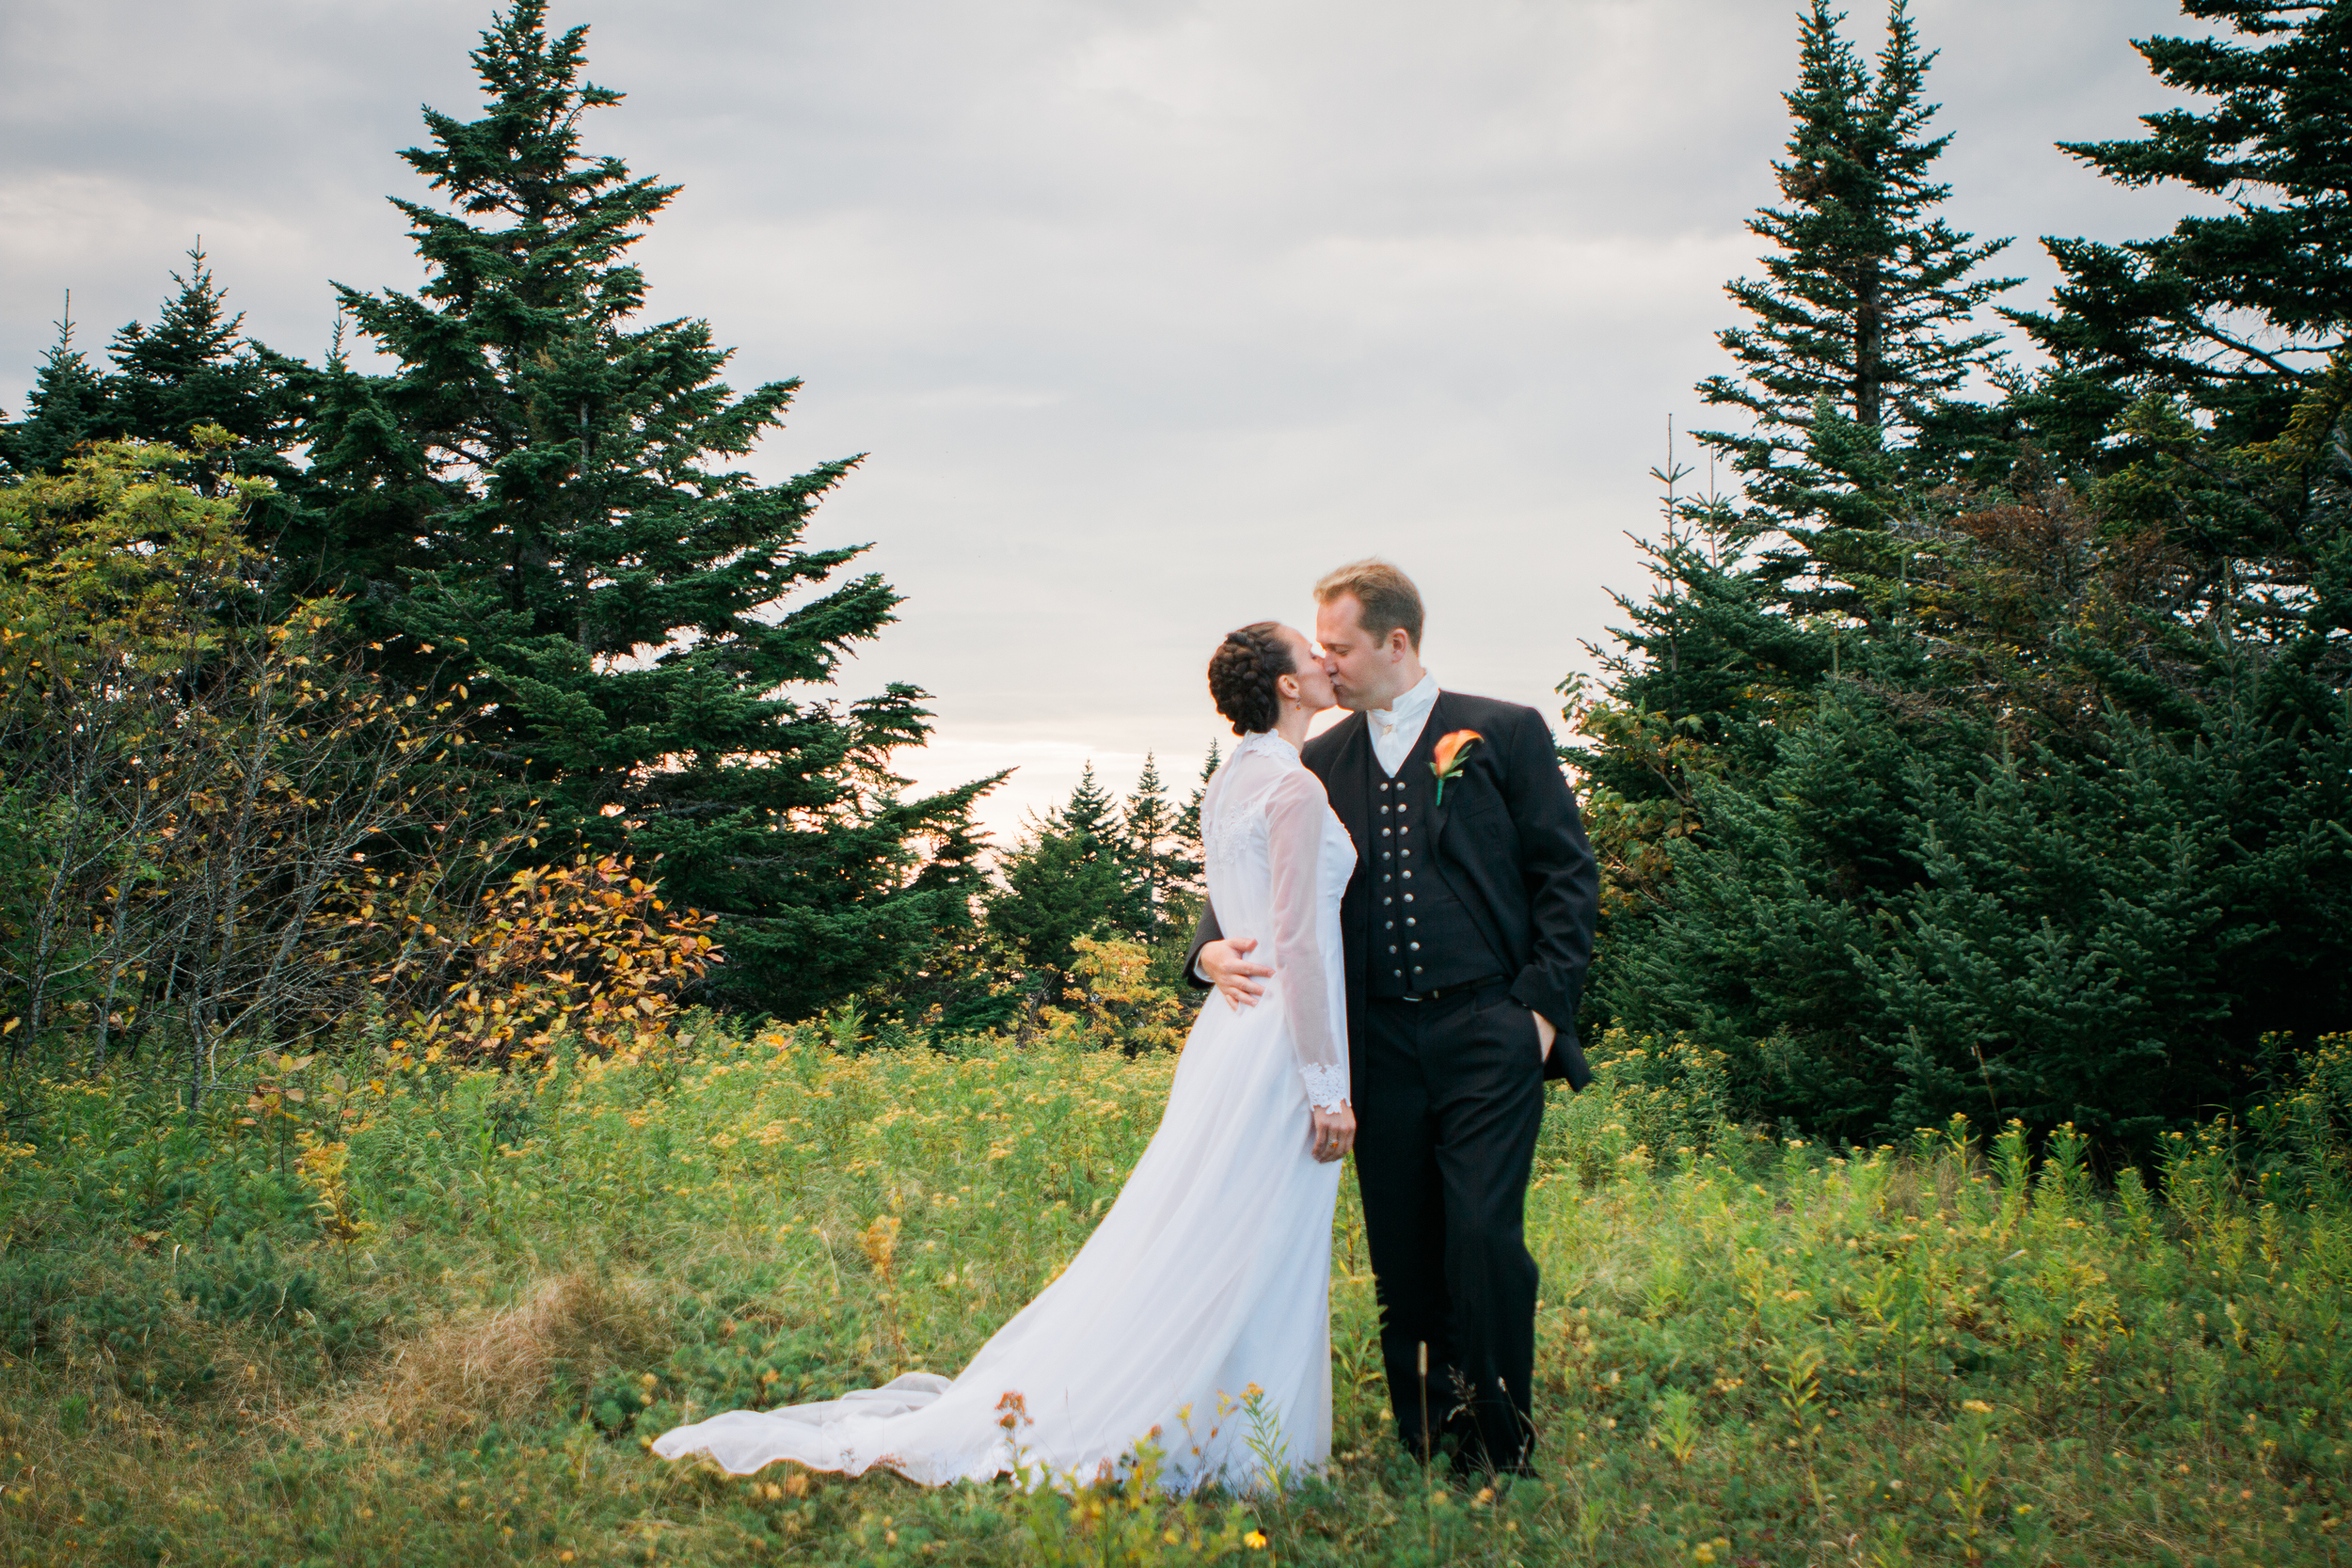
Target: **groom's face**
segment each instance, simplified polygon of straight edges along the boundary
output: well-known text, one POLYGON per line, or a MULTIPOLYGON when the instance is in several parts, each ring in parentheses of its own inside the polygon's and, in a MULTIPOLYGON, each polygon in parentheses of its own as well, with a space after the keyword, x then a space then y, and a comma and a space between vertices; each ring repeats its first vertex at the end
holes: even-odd
POLYGON ((1407 670, 1409 646, 1400 629, 1384 640, 1372 637, 1362 626, 1360 602, 1349 594, 1317 607, 1316 639, 1339 705, 1348 710, 1371 710, 1385 707, 1413 683, 1402 678, 1407 670))

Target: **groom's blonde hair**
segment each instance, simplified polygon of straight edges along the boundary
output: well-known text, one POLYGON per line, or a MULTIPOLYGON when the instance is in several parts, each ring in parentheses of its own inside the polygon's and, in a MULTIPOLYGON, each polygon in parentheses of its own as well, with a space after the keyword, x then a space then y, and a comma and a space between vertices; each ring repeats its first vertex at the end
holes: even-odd
POLYGON ((1402 628, 1417 654, 1423 627, 1423 606, 1416 586, 1398 567, 1377 558, 1368 558, 1341 566, 1325 575, 1315 585, 1314 593, 1318 605, 1327 605, 1343 596, 1355 596, 1360 607, 1360 621, 1365 631, 1376 641, 1384 641, 1391 631, 1402 628))

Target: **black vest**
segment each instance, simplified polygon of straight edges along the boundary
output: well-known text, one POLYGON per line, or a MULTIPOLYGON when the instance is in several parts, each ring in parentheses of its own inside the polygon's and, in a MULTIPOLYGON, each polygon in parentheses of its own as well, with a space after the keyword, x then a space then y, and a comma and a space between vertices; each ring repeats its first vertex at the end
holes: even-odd
POLYGON ((1363 761, 1368 772, 1369 837, 1359 863, 1367 879, 1369 925, 1368 990, 1373 998, 1392 998, 1502 974, 1504 970, 1436 865, 1430 831, 1436 783, 1431 765, 1436 736, 1434 724, 1424 722, 1423 733, 1392 781, 1383 772, 1367 736, 1363 761))

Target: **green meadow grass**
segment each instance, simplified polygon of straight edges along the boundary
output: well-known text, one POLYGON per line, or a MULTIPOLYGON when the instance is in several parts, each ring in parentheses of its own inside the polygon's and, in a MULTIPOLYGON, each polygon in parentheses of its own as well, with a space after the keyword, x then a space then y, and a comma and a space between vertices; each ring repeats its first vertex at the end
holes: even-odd
POLYGON ((566 1062, 517 1074, 315 1061, 188 1117, 136 1075, 15 1083, 0 1179, 0 1561, 13 1563, 1011 1562, 2322 1564, 2344 1560, 2352 1219, 2341 1132, 2352 1042, 2331 1042, 2307 1089, 2243 1129, 2173 1139, 2161 1171, 2097 1182, 2065 1136, 2034 1160, 2014 1132, 1982 1146, 1959 1125, 1897 1148, 1836 1152, 1735 1132, 1716 1117, 1707 1061, 1617 1041, 1596 1091, 1550 1101, 1528 1225, 1545 1281, 1539 1324, 1539 1479, 1486 1491, 1447 1484, 1389 1441, 1359 1211, 1348 1182, 1333 1243, 1335 1460, 1328 1475, 1272 1497, 1171 1501, 1148 1489, 917 1488, 894 1477, 726 1476, 644 1452, 652 1433, 710 1410, 824 1397, 917 1367, 951 1372, 1072 1257, 1152 1132, 1174 1058, 1054 1047, 834 1053, 813 1032, 735 1040, 709 1026, 660 1062, 566 1062))

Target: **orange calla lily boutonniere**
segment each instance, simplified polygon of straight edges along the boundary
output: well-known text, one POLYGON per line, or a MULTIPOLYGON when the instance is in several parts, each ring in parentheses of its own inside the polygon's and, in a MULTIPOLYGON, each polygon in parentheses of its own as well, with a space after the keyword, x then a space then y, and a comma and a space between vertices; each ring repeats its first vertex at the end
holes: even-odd
POLYGON ((1484 736, 1476 731, 1464 729, 1448 733, 1435 744, 1431 767, 1437 780, 1436 803, 1441 805, 1444 784, 1460 773, 1467 763, 1468 754, 1474 746, 1483 742, 1484 736))

